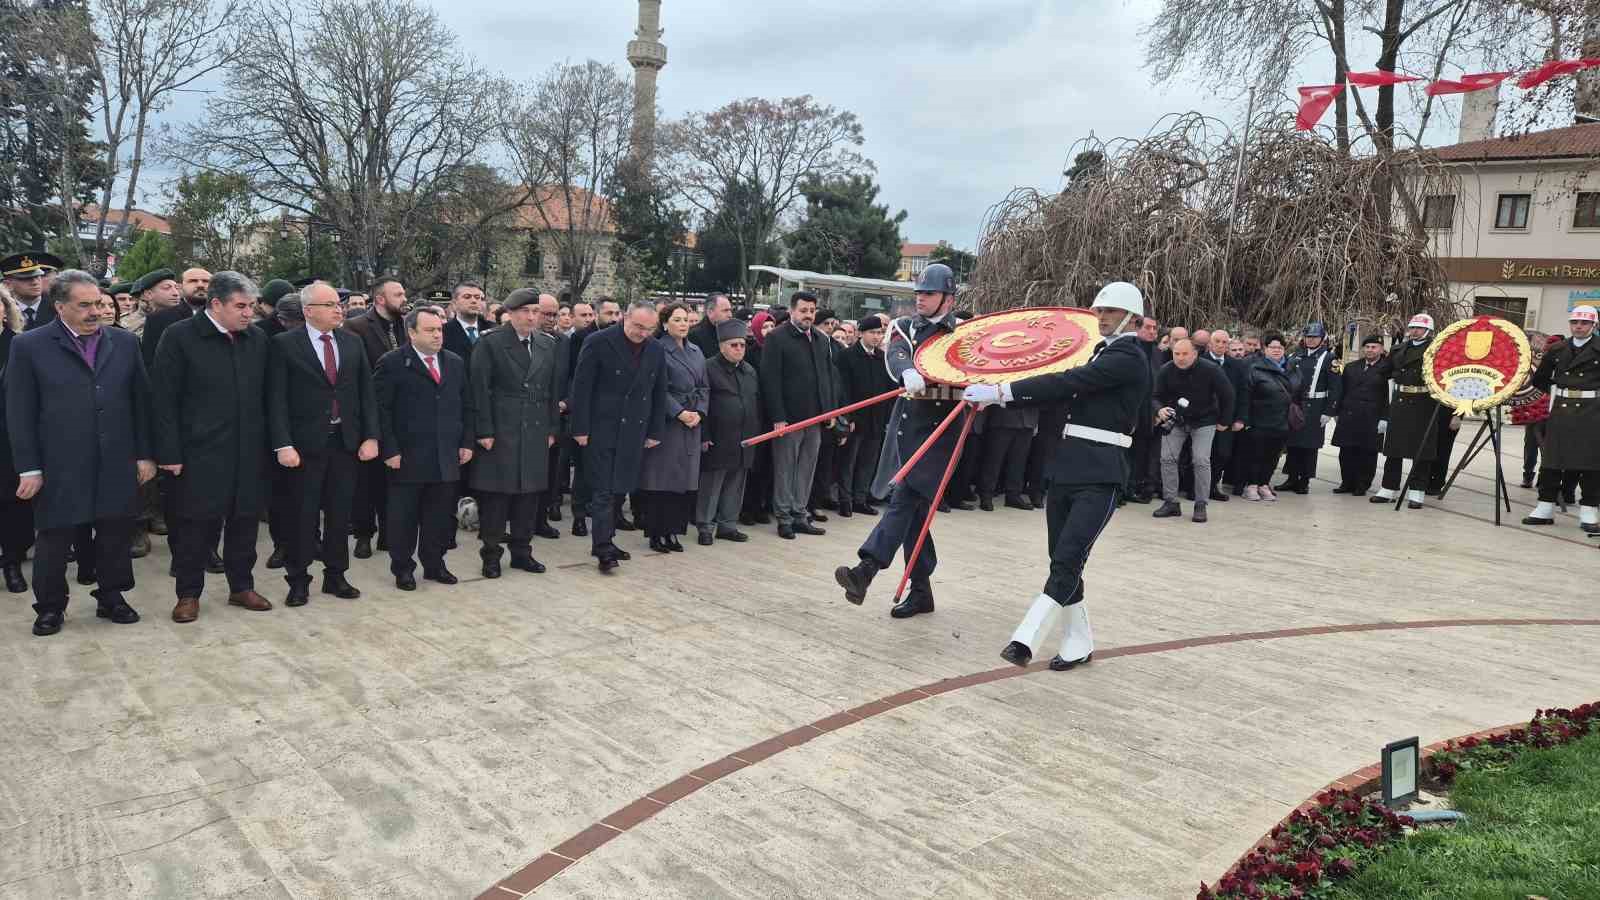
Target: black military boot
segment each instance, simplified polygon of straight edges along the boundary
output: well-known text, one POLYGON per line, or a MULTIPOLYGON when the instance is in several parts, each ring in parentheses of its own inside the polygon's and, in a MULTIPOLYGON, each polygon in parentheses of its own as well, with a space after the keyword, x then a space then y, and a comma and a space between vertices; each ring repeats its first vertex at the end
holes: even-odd
POLYGON ((1158 518, 1177 517, 1182 517, 1182 509, 1180 504, 1175 500, 1165 500, 1162 505, 1152 512, 1152 517, 1158 518))
POLYGON ((851 604, 862 605, 870 584, 880 568, 874 560, 862 559, 855 567, 839 566, 835 571, 836 582, 845 589, 845 597, 851 604))
POLYGON ((905 598, 891 609, 891 617, 898 619, 908 618, 923 613, 931 613, 935 611, 934 600, 930 586, 926 580, 914 580, 905 598))

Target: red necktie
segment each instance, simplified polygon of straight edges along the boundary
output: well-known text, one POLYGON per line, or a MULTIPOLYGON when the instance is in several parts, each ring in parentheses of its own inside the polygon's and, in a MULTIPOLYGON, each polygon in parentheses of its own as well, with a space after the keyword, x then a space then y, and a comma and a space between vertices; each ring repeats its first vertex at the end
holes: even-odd
POLYGON ((425 360, 430 376, 437 386, 441 381, 441 376, 435 365, 435 358, 432 356, 426 356, 425 360))
MULTIPOLYGON (((323 364, 326 377, 330 385, 337 385, 337 366, 332 344, 332 335, 323 333, 320 337, 323 347, 323 364)), ((330 412, 330 420, 336 420, 340 419, 337 397, 335 393, 330 412)))

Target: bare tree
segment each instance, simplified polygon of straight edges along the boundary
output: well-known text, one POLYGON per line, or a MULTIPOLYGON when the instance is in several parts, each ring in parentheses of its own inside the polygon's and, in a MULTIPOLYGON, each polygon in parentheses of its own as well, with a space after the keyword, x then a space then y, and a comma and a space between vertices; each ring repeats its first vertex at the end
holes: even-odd
POLYGON ((860 123, 853 113, 818 104, 810 95, 773 101, 755 98, 736 101, 710 113, 695 113, 667 127, 664 139, 668 177, 684 200, 698 210, 708 225, 713 223, 735 236, 739 251, 739 271, 747 298, 755 296, 756 280, 748 265, 761 263, 784 215, 792 212, 808 177, 827 179, 874 171, 872 163, 854 149, 864 144, 860 123), (737 196, 747 196, 749 202, 728 202, 737 196))
POLYGON ((535 83, 515 92, 502 131, 519 178, 531 198, 538 223, 552 236, 572 300, 577 301, 591 283, 600 254, 609 252, 615 226, 606 197, 629 150, 633 108, 633 82, 617 68, 591 60, 580 65, 556 65, 535 83))
MULTIPOLYGON (((240 10, 241 52, 228 72, 226 92, 209 103, 206 118, 196 137, 180 146, 176 156, 196 168, 244 175, 263 200, 337 228, 345 265, 363 277, 391 272, 401 259, 413 259, 435 200, 451 192, 473 163, 486 139, 498 133, 500 84, 466 60, 456 48, 456 38, 431 9, 412 0, 253 0, 240 10)), ((523 199, 512 195, 505 203, 480 209, 463 228, 484 227, 503 217, 523 199)))

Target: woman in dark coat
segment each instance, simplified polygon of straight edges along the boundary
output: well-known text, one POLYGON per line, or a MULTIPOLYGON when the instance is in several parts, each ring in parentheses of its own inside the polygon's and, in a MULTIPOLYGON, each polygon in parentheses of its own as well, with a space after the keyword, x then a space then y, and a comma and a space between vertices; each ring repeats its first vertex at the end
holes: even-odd
POLYGON ((660 444, 645 451, 638 484, 641 526, 650 539, 650 547, 659 552, 680 552, 684 549, 677 536, 686 533, 700 479, 701 423, 710 403, 705 359, 698 346, 687 340, 690 316, 686 304, 674 303, 661 308, 660 319, 663 332, 657 339, 665 351, 666 402, 661 413, 660 444))
POLYGON ((1262 339, 1262 354, 1251 361, 1245 396, 1239 404, 1237 413, 1245 425, 1246 460, 1243 498, 1249 501, 1275 501, 1277 497, 1269 483, 1291 431, 1289 409, 1302 388, 1294 372, 1286 368, 1284 338, 1280 332, 1267 332, 1262 339))
POLYGON ((1341 374, 1342 394, 1338 408, 1334 413, 1338 418, 1331 443, 1339 448, 1341 482, 1332 493, 1362 496, 1370 488, 1376 473, 1377 459, 1382 440, 1379 424, 1387 419, 1389 401, 1387 380, 1381 369, 1383 344, 1381 336, 1375 334, 1367 337, 1362 344, 1363 359, 1344 366, 1341 374))

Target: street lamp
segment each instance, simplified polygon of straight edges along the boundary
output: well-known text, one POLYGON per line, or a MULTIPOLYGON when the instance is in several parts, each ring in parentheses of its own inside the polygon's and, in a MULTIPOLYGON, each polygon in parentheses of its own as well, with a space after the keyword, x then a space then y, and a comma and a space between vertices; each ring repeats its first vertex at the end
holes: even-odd
MULTIPOLYGON (((306 262, 306 278, 314 278, 314 239, 317 232, 321 231, 328 234, 332 243, 337 246, 341 240, 342 234, 338 227, 331 223, 307 218, 305 222, 306 262)), ((280 223, 279 236, 281 240, 288 240, 290 231, 286 220, 280 223)))

